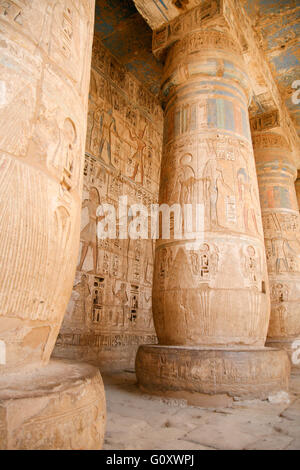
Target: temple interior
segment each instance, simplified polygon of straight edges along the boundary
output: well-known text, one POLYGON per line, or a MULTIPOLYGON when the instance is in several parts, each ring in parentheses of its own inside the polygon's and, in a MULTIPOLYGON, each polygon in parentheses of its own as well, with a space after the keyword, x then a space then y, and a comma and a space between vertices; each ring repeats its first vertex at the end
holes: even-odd
POLYGON ((300 9, 299 0, 56 0, 0 0, 0 450, 300 450, 300 9), (168 219, 169 231, 164 231, 165 214, 168 219))

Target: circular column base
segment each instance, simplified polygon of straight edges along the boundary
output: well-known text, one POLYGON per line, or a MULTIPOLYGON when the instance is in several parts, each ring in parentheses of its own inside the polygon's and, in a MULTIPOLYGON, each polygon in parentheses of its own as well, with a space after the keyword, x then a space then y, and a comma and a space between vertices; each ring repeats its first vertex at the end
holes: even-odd
POLYGON ((169 395, 176 392, 178 397, 186 398, 186 394, 194 393, 214 395, 224 394, 234 397, 255 398, 264 399, 276 392, 288 390, 290 370, 290 363, 286 352, 271 348, 251 348, 245 347, 235 348, 208 348, 181 346, 169 346, 152 345, 139 347, 136 362, 136 372, 140 388, 147 393, 169 395))
POLYGON ((280 349, 286 351, 290 359, 292 370, 300 370, 300 337, 296 338, 292 338, 276 339, 268 338, 266 342, 266 346, 268 347, 280 349))
POLYGON ((87 364, 75 364, 68 361, 52 360, 48 365, 30 372, 21 374, 9 374, 0 376, 0 450, 98 450, 102 448, 104 438, 106 414, 104 387, 99 370, 87 364))

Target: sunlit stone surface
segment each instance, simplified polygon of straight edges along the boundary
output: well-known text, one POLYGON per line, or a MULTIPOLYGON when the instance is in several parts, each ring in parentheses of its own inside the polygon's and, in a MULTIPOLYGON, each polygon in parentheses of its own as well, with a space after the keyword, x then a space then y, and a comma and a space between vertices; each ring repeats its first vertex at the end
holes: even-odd
POLYGON ((52 366, 48 364, 71 292, 79 243, 80 216, 88 92, 94 16, 94 0, 62 0, 55 2, 46 0, 0 2, 1 48, 0 186, 1 201, 0 212, 0 335, 4 351, 1 356, 0 381, 6 385, 0 394, 1 419, 0 426, 2 435, 1 448, 68 448, 101 447, 104 420, 99 421, 94 432, 93 411, 86 431, 94 433, 90 438, 77 432, 78 425, 68 425, 68 435, 64 434, 62 422, 69 412, 76 413, 87 399, 74 398, 79 388, 82 395, 90 395, 98 414, 104 415, 105 406, 102 383, 97 370, 90 369, 87 378, 84 369, 77 375, 57 371, 63 377, 65 396, 54 394, 52 378, 47 386, 47 374, 51 374, 52 366), (15 391, 15 380, 23 391, 22 383, 31 382, 25 397, 19 400, 15 391), (31 426, 44 419, 47 432, 31 426), (44 378, 41 398, 37 397, 41 373, 44 378), (5 395, 7 388, 11 393, 5 395))

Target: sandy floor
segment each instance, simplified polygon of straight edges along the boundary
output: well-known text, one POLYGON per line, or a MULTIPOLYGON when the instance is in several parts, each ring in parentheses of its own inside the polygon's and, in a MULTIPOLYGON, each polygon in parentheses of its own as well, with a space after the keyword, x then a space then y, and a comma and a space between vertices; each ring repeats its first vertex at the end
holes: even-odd
POLYGON ((136 386, 136 380, 134 372, 122 372, 103 376, 106 390, 107 404, 107 429, 104 450, 132 450, 136 449, 157 450, 203 450, 226 449, 290 449, 300 450, 300 374, 292 377, 290 391, 290 402, 272 403, 268 401, 234 401, 225 407, 218 408, 214 407, 209 408, 189 406, 183 400, 164 399, 142 394, 136 386))

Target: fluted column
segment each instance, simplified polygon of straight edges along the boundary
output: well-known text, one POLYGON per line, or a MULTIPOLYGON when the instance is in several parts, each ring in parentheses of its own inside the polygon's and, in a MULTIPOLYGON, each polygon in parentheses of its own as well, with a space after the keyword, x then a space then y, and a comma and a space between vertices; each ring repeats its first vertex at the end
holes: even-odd
POLYGON ((264 233, 270 284, 271 302, 271 315, 267 343, 273 346, 281 347, 289 351, 292 356, 294 341, 300 337, 300 220, 299 210, 295 188, 295 181, 297 173, 288 143, 280 134, 273 132, 264 133, 254 133, 253 140, 257 170, 263 219, 264 233))
POLYGON ((49 362, 71 292, 74 278, 79 244, 82 184, 86 130, 88 96, 95 4, 94 0, 53 0, 11 1, 0 2, 0 78, 0 324, 1 357, 0 368, 0 449, 100 448, 103 435, 103 418, 104 408, 103 385, 98 371, 88 367, 69 365, 58 362, 49 362), (83 424, 85 414, 90 414, 90 419, 83 424), (92 433, 98 428, 98 436, 92 433))
POLYGON ((195 208, 198 203, 204 207, 203 226, 191 240, 177 240, 173 237, 169 240, 160 239, 157 243, 153 291, 153 309, 155 325, 160 344, 170 347, 140 347, 137 359, 137 374, 142 386, 150 390, 168 388, 165 377, 172 382, 169 388, 212 393, 222 392, 258 395, 265 393, 272 381, 280 388, 286 387, 286 356, 277 351, 263 350, 268 328, 270 307, 269 290, 256 172, 248 118, 248 106, 250 91, 246 69, 239 48, 228 33, 213 30, 196 30, 188 33, 168 50, 164 71, 162 90, 165 106, 164 150, 161 175, 160 204, 190 204, 195 208), (154 377, 154 368, 158 369, 161 362, 160 377, 154 377), (235 383, 239 374, 243 387, 238 387, 235 383), (263 372, 264 366, 269 369, 266 377, 263 372))

